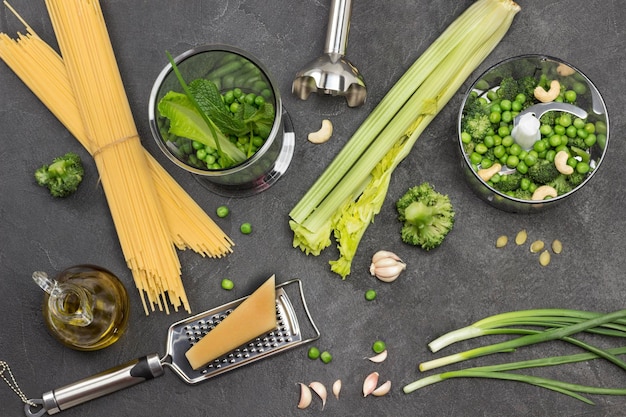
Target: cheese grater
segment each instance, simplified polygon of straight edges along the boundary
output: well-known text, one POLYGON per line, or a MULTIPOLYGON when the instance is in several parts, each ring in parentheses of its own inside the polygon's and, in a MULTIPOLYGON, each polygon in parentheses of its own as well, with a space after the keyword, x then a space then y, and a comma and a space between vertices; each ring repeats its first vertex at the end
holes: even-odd
POLYGON ((301 280, 295 279, 276 286, 276 329, 253 340, 197 370, 193 370, 185 356, 186 351, 209 332, 248 297, 244 297, 239 299, 172 324, 169 328, 166 346, 166 353, 162 358, 157 354, 151 354, 43 394, 41 399, 30 400, 38 407, 25 406, 25 415, 32 416, 53 415, 69 408, 157 377, 163 375, 166 367, 171 369, 185 382, 192 385, 253 362, 318 339, 320 334, 310 314, 304 295, 301 280), (309 336, 305 336, 298 320, 296 310, 305 316, 309 336), (299 303, 294 305, 287 291, 294 295, 293 300, 299 303))

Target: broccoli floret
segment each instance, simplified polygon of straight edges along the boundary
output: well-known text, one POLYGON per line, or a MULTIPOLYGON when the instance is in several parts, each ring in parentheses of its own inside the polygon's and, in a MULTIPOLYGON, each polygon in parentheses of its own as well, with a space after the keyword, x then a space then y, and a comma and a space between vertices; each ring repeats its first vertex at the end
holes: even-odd
POLYGON ((470 134, 474 142, 480 142, 491 132, 492 126, 488 116, 484 114, 475 114, 472 116, 465 116, 463 125, 465 131, 470 134))
POLYGON ((427 182, 411 188, 396 202, 396 207, 399 214, 398 218, 403 224, 401 231, 402 240, 406 243, 417 246, 421 246, 425 251, 438 247, 453 227, 455 212, 448 196, 439 193, 427 182))
POLYGON ((84 168, 81 160, 78 154, 68 151, 65 155, 55 158, 50 165, 44 165, 37 169, 34 174, 36 181, 39 185, 49 189, 51 195, 55 197, 66 197, 74 193, 82 181, 84 174, 84 168))
POLYGON ((520 188, 518 188, 512 192, 512 196, 515 198, 522 200, 531 200, 532 198, 532 193, 528 190, 524 190, 520 188))
POLYGON ((552 181, 560 174, 553 162, 543 159, 528 168, 527 176, 534 182, 540 184, 546 184, 552 181))
POLYGON ((570 185, 572 189, 580 185, 586 178, 588 174, 582 174, 576 171, 575 170, 572 174, 567 177, 567 180, 570 185))
POLYGON ((515 191, 520 187, 522 176, 519 172, 514 172, 506 175, 501 175, 499 181, 494 183, 493 186, 496 190, 503 192, 515 191))
POLYGON ((518 82, 511 76, 506 76, 501 80, 499 88, 496 91, 496 96, 500 99, 505 99, 509 100, 514 101, 518 93, 520 92, 518 82))
POLYGON ((571 184, 568 180, 568 176, 561 174, 559 174, 554 180, 550 181, 547 185, 552 186, 556 190, 558 195, 562 195, 570 192, 573 188, 571 184))
POLYGON ((530 105, 534 97, 534 91, 537 85, 538 85, 538 81, 532 76, 526 76, 518 79, 518 93, 524 94, 527 98, 526 104, 530 105))
POLYGON ((568 137, 568 146, 578 148, 582 150, 587 149, 588 147, 585 143, 584 139, 578 136, 574 137, 568 137))
POLYGON ((556 124, 556 120, 560 117, 561 112, 555 111, 548 111, 541 116, 539 120, 540 120, 541 124, 545 124, 550 126, 554 126, 556 124))

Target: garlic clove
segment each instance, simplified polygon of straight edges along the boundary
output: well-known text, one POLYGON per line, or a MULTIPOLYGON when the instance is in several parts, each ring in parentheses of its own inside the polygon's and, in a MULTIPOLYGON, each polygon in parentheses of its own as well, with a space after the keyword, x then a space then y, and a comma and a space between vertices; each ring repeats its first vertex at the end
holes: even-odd
POLYGON ((318 382, 310 382, 309 387, 319 396, 322 401, 322 409, 323 411, 326 402, 327 396, 327 392, 326 388, 322 383, 318 382))
POLYGON ((363 386, 363 393, 364 397, 366 397, 372 393, 376 388, 378 383, 379 376, 379 372, 373 372, 367 376, 364 381, 363 386))
POLYGON ((374 356, 368 358, 366 358, 372 362, 376 363, 380 363, 386 360, 388 354, 386 349, 384 351, 374 356))
POLYGON ((375 276, 382 281, 387 282, 391 282, 397 278, 400 274, 400 273, 406 269, 406 265, 398 256, 391 252, 387 251, 377 251, 372 258, 372 262, 370 266, 370 271, 371 275, 375 276))
POLYGON ((300 387, 300 397, 299 402, 297 406, 300 409, 304 409, 308 407, 311 403, 312 401, 312 393, 309 387, 303 383, 299 383, 300 387))
POLYGON ((391 386, 391 381, 388 380, 373 391, 372 390, 372 395, 373 395, 378 397, 383 396, 390 392, 391 386))
POLYGON ((333 383, 332 390, 333 393, 336 398, 339 399, 339 395, 341 390, 342 384, 341 380, 339 379, 333 383))

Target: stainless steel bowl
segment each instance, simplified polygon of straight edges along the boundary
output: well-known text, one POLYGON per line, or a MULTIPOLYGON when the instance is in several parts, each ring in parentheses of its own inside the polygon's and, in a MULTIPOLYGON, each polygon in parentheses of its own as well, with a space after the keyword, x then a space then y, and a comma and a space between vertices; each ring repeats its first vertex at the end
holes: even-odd
POLYGON ((269 135, 264 144, 250 157, 237 165, 223 169, 211 169, 192 165, 175 142, 169 140, 167 128, 158 110, 159 101, 170 91, 184 92, 170 64, 165 66, 154 83, 149 100, 149 122, 153 136, 163 153, 177 166, 191 173, 205 187, 218 194, 233 197, 249 196, 260 192, 270 187, 285 173, 292 159, 295 143, 295 137, 289 116, 283 108, 281 96, 276 84, 263 64, 246 51, 228 45, 204 45, 189 50, 176 57, 174 61, 184 80, 188 83, 198 78, 208 78, 215 82, 222 91, 236 87, 242 88, 245 93, 263 94, 275 107, 275 119, 269 135), (235 59, 256 70, 255 74, 245 86, 233 84, 234 70, 229 70, 227 63, 235 59))
POLYGON ((543 55, 523 55, 507 59, 496 64, 485 71, 470 87, 464 97, 458 117, 458 142, 462 167, 470 188, 482 199, 494 207, 510 212, 527 213, 537 212, 556 205, 571 197, 579 190, 588 184, 591 179, 597 172, 606 154, 609 135, 609 119, 605 104, 599 92, 591 80, 575 67, 559 59, 543 55), (565 68, 572 74, 567 76, 584 86, 585 93, 577 96, 576 106, 587 112, 588 120, 603 122, 606 127, 606 133, 589 150, 590 162, 592 169, 581 184, 567 193, 549 199, 537 201, 516 198, 495 189, 478 175, 470 160, 470 156, 466 153, 461 137, 464 110, 470 93, 475 92, 481 95, 499 85, 504 76, 511 75, 516 78, 532 75, 538 78, 544 75, 551 79, 562 77, 559 73, 565 68))

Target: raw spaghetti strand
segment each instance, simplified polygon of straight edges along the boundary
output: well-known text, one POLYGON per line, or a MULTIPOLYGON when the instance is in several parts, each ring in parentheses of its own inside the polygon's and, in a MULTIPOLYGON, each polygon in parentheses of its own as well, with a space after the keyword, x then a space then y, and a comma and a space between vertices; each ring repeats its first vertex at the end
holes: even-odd
MULTIPOLYGON (((177 311, 180 304, 189 311, 186 295, 173 289, 181 289, 179 261, 165 225, 164 218, 149 173, 147 163, 137 133, 98 1, 78 0, 45 0, 87 135, 95 154, 95 160, 127 263, 133 271, 140 274, 140 281, 144 290, 152 284, 158 290, 172 288, 167 293, 168 300, 177 311), (126 137, 132 137, 111 147, 110 144, 126 137)), ((147 293, 149 304, 161 306, 161 300, 151 291, 147 293)))

